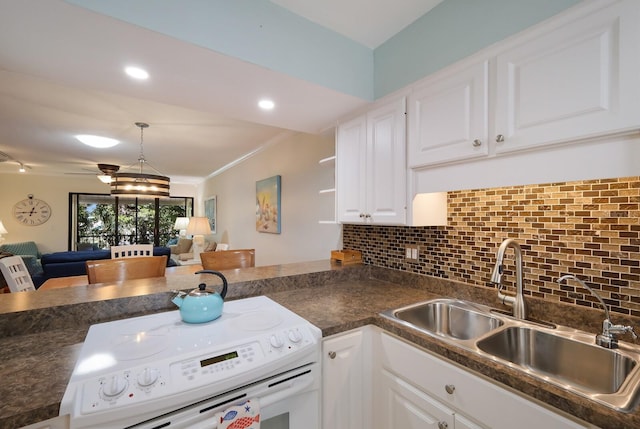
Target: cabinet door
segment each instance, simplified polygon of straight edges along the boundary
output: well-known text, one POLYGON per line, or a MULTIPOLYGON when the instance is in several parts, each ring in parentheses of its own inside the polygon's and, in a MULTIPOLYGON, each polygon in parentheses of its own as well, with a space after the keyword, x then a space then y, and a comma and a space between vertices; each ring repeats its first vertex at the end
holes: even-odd
POLYGON ((366 212, 367 218, 371 223, 406 224, 406 177, 405 98, 401 100, 387 104, 372 111, 367 114, 367 151, 366 155, 367 163, 366 212))
POLYGON ((341 222, 361 222, 365 220, 360 216, 366 212, 366 196, 365 192, 366 180, 366 171, 365 167, 366 161, 366 117, 362 116, 339 125, 337 134, 336 151, 336 206, 337 220, 341 222))
POLYGON ((402 379, 388 372, 383 370, 380 381, 380 389, 376 393, 379 397, 378 406, 374 407, 374 413, 378 413, 374 420, 379 428, 428 429, 455 429, 453 411, 441 403, 408 383, 402 379))
POLYGON ((409 132, 408 145, 409 150, 408 163, 410 168, 484 156, 488 154, 487 138, 488 134, 488 61, 483 61, 472 66, 432 80, 424 86, 416 90, 409 96, 408 109, 408 122, 409 132))
POLYGON ((364 384, 364 368, 368 368, 364 361, 364 355, 362 351, 363 339, 363 332, 360 330, 324 340, 323 345, 323 429, 363 429, 363 410, 365 409, 363 388, 364 384))
POLYGON ((497 81, 495 134, 504 136, 504 140, 496 144, 496 152, 507 152, 631 130, 640 126, 640 86, 637 81, 640 74, 640 61, 637 48, 640 43, 640 6, 636 0, 620 2, 611 7, 599 10, 569 24, 513 47, 497 56, 497 81))

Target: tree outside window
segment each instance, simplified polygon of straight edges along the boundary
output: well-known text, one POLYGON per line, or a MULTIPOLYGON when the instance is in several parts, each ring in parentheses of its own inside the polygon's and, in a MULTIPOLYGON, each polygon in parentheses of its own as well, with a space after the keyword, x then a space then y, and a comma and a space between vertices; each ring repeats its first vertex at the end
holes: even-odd
POLYGON ((73 250, 104 249, 114 245, 137 244, 152 244, 156 246, 166 246, 170 239, 177 236, 177 231, 173 229, 176 217, 190 217, 193 212, 193 198, 187 197, 173 197, 165 199, 146 200, 142 199, 113 197, 109 195, 70 193, 70 222, 71 228, 69 240, 69 248, 73 250))

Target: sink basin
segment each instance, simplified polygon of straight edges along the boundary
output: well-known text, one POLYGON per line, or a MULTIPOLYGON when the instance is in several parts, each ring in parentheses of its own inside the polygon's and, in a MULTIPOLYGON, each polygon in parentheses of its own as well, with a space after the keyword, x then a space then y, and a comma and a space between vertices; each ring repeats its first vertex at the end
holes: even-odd
POLYGON ((395 319, 420 330, 440 336, 461 340, 465 340, 477 338, 501 326, 503 322, 498 318, 481 309, 481 307, 462 301, 450 299, 437 299, 386 312, 386 316, 395 319))
POLYGON ((627 378, 636 366, 636 361, 625 354, 564 336, 555 335, 541 330, 528 327, 509 327, 477 342, 477 346, 481 351, 529 370, 535 374, 547 377, 552 381, 564 385, 568 385, 581 390, 586 393, 607 394, 618 392, 627 378))

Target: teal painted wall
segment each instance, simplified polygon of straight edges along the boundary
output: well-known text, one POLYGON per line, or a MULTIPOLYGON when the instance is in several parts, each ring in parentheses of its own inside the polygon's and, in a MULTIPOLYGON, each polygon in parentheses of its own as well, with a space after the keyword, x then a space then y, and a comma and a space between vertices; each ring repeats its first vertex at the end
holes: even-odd
POLYGON ((511 35, 554 15, 583 0, 446 0, 375 50, 370 49, 294 14, 266 0, 65 0, 68 2, 145 28, 307 81, 370 101, 384 96, 511 35))
POLYGON ((580 0, 446 0, 379 47, 374 50, 374 97, 379 98, 403 87, 507 37, 556 14, 580 2, 580 0))

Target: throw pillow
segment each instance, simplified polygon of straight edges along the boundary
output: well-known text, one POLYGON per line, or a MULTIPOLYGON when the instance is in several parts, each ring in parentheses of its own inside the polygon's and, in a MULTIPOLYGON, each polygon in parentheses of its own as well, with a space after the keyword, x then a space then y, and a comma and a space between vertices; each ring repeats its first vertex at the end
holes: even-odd
POLYGON ((216 249, 217 244, 215 241, 213 242, 208 243, 204 250, 204 252, 206 252, 215 251, 216 249))
POLYGON ((191 248, 192 244, 192 239, 180 238, 177 243, 175 249, 175 253, 177 254, 188 253, 191 248))
POLYGON ((36 243, 32 241, 15 243, 4 244, 0 246, 0 250, 11 253, 15 255, 31 255, 35 257, 35 258, 39 258, 40 256, 36 243))

